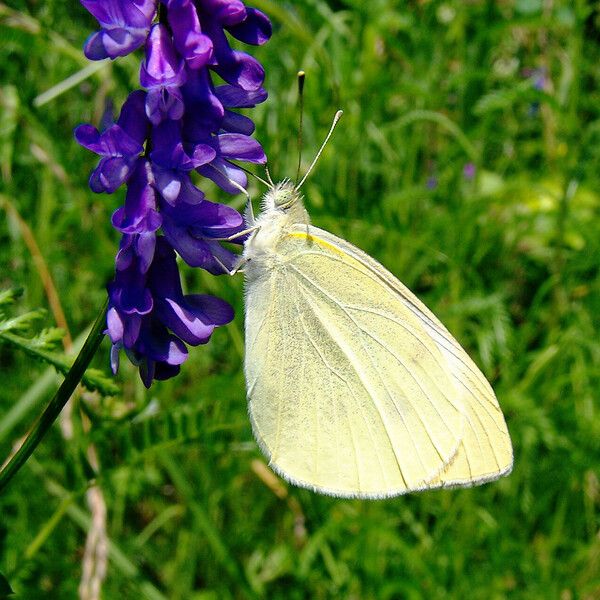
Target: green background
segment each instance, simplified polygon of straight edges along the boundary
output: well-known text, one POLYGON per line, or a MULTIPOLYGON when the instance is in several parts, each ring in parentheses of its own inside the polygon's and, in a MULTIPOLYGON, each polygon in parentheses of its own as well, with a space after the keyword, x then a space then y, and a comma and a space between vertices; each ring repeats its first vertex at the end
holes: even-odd
MULTIPOLYGON (((251 434, 246 412, 243 373, 242 276, 228 279, 185 268, 186 290, 220 294, 236 306, 236 323, 217 331, 209 345, 193 349, 179 377, 145 390, 125 359, 118 377, 123 393, 111 399, 80 393, 72 417, 74 433, 66 442, 57 425, 0 498, 0 569, 22 599, 76 598, 90 513, 85 493, 91 470, 84 457, 91 436, 83 432, 80 407, 88 411, 101 464, 98 481, 106 502, 110 559, 102 597, 109 599, 346 598, 350 599, 499 598, 600 599, 600 419, 598 415, 600 279, 600 2, 583 0, 415 1, 368 0, 277 2, 263 0, 253 3, 273 17, 272 42, 252 52, 265 64, 270 100, 251 111, 275 178, 295 175, 298 113, 295 74, 300 67, 306 71, 304 163, 315 153, 337 108, 346 114, 304 191, 313 222, 359 245, 390 269, 428 304, 470 353, 493 384, 507 420, 516 453, 511 476, 477 488, 426 492, 384 501, 336 501, 271 479, 251 434), (475 163, 476 178, 464 177, 465 164, 475 163)), ((74 143, 71 129, 80 122, 98 123, 109 101, 117 107, 137 84, 139 54, 108 64, 72 85, 66 79, 87 66, 80 47, 96 23, 77 2, 20 0, 0 4, 0 288, 25 287, 14 314, 49 304, 14 208, 31 229, 57 287, 72 336, 77 339, 96 316, 112 273, 118 238, 109 221, 124 194, 94 195, 86 184, 97 158, 74 143), (39 95, 58 85, 53 97, 39 95)), ((0 344, 0 449, 4 458, 57 387, 57 376, 26 356, 0 344)), ((211 199, 243 204, 203 182, 211 199)), ((108 370, 108 345, 102 345, 94 366, 108 370)), ((250 191, 256 200, 263 191, 253 181, 250 191)), ((45 326, 55 324, 50 311, 45 326)))

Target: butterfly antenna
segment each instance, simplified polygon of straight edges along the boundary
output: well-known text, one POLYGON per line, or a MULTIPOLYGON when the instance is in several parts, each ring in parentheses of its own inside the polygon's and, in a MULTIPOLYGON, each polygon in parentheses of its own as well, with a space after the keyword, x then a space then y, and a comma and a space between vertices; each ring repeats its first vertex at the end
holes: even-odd
POLYGON ((304 96, 303 94, 305 78, 305 72, 301 70, 298 72, 297 76, 299 104, 299 125, 297 138, 298 154, 298 159, 297 170, 295 180, 295 184, 297 184, 299 179, 301 164, 302 153, 303 131, 304 96))
POLYGON ((267 179, 270 184, 270 187, 274 189, 275 185, 271 177, 271 175, 268 166, 265 166, 265 171, 267 179))
POLYGON ((334 116, 332 124, 328 133, 324 141, 300 183, 295 186, 296 191, 300 189, 315 166, 322 153, 332 134, 337 124, 343 113, 343 110, 338 110, 334 116))
MULTIPOLYGON (((243 171, 247 174, 254 178, 264 185, 269 189, 275 186, 270 179, 266 181, 259 176, 254 173, 246 168, 238 164, 232 162, 226 159, 227 164, 228 163, 243 171)), ((230 184, 232 179, 228 178, 230 182, 230 184)), ((215 170, 217 170, 214 166, 215 170)))

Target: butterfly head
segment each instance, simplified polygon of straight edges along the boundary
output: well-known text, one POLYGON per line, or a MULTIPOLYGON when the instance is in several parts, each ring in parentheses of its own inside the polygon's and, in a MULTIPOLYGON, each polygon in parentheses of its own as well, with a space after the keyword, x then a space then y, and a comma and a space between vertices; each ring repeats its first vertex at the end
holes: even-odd
POLYGON ((294 207, 302 203, 302 196, 291 181, 286 179, 273 186, 265 195, 264 200, 264 210, 276 210, 286 212, 293 210, 294 207))

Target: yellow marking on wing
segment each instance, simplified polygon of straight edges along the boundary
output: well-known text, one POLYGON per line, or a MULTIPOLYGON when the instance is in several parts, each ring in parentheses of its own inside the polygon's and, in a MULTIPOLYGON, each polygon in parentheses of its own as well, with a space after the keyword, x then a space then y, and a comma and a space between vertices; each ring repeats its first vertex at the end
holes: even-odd
POLYGON ((317 236, 304 232, 290 232, 288 235, 291 237, 309 240, 307 241, 316 243, 340 256, 350 259, 354 262, 359 263, 352 257, 346 252, 330 243, 317 236))

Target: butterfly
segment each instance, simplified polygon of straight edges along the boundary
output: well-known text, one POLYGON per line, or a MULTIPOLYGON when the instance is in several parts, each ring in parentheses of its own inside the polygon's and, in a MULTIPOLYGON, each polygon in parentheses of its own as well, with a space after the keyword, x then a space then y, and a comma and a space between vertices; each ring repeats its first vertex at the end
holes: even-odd
POLYGON ((271 468, 290 483, 325 494, 340 497, 383 498, 426 489, 476 485, 510 473, 513 460, 512 446, 505 420, 490 384, 462 347, 435 316, 399 280, 374 259, 346 241, 311 224, 299 190, 308 173, 298 186, 287 180, 270 187, 263 200, 261 214, 247 217, 249 229, 242 256, 245 278, 245 371, 249 414, 254 435, 271 468))

